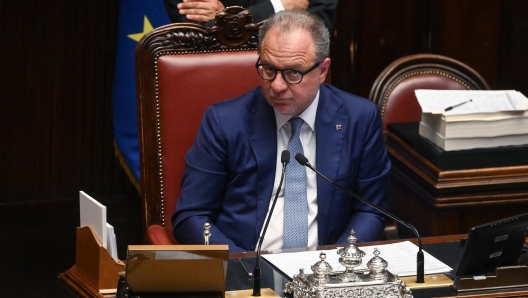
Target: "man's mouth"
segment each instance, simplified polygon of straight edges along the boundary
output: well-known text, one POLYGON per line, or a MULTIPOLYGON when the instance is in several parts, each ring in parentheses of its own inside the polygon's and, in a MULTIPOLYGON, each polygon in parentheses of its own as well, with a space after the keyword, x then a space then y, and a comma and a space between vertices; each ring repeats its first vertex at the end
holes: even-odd
POLYGON ((271 95, 272 98, 277 101, 283 101, 293 99, 290 97, 286 97, 271 95))

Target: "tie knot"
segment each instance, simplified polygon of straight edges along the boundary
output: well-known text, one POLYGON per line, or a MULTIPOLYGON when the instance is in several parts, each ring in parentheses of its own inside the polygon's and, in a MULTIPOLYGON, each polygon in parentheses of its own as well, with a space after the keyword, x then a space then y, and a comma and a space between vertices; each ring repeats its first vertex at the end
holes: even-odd
POLYGON ((288 120, 289 121, 292 127, 292 135, 299 135, 300 133, 301 127, 303 123, 304 122, 302 118, 297 117, 293 117, 288 120))

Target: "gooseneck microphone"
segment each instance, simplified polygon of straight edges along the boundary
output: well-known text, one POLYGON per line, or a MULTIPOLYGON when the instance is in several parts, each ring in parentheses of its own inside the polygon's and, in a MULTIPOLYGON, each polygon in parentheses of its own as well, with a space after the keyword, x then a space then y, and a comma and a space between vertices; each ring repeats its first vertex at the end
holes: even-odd
POLYGON ((290 152, 287 150, 283 150, 281 155, 282 171, 281 177, 274 199, 271 207, 266 219, 265 224, 258 241, 257 254, 255 266, 253 276, 253 292, 252 296, 261 296, 261 284, 260 279, 261 275, 260 262, 261 248, 264 237, 266 232, 273 212, 284 180, 286 167, 290 160, 290 152))
POLYGON ((391 213, 380 208, 367 201, 358 195, 342 187, 322 174, 313 166, 309 163, 307 158, 303 154, 299 153, 294 157, 300 164, 309 168, 336 187, 353 197, 368 205, 377 210, 401 224, 407 227, 413 231, 417 237, 419 249, 417 255, 417 283, 424 283, 424 255, 422 249, 422 244, 420 236, 418 232, 415 227, 410 224, 405 222, 391 213))

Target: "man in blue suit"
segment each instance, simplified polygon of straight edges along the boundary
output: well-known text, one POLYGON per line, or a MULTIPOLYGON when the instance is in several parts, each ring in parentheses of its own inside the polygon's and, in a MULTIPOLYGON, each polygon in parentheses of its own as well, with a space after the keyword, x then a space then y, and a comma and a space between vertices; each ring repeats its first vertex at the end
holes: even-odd
MULTIPOLYGON (((372 102, 339 90, 323 83, 330 67, 329 50, 329 33, 322 21, 308 12, 291 10, 274 14, 260 30, 259 56, 256 67, 261 79, 260 86, 239 97, 214 104, 205 113, 195 141, 186 156, 186 165, 180 197, 172 219, 174 236, 181 243, 203 243, 203 227, 206 222, 211 224, 210 243, 228 244, 231 252, 255 250, 272 200, 278 188, 282 167, 280 157, 282 151, 289 148, 293 127, 289 120, 302 119, 299 138, 306 158, 323 174, 343 187, 353 191, 375 205, 384 209, 388 209, 390 186, 389 177, 390 165, 385 147, 379 110, 372 102)), ((302 246, 345 244, 352 228, 359 242, 378 240, 384 228, 385 220, 382 214, 338 189, 307 168, 302 168, 306 183, 302 192, 305 206, 296 213, 308 230, 302 246)), ((281 191, 261 249, 282 249, 286 241, 283 237, 291 231, 285 223, 289 200, 286 194, 290 185, 286 176, 285 191, 281 191)), ((292 160, 287 167, 292 167, 296 160, 292 160)))

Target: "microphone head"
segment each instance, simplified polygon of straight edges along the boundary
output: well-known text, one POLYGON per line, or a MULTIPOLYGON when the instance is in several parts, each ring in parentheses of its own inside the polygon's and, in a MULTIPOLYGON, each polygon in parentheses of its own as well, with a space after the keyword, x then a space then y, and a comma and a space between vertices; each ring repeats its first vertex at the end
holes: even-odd
POLYGON ((302 166, 306 166, 308 164, 308 160, 303 154, 299 153, 297 154, 296 154, 295 158, 299 164, 304 165, 302 166))
POLYGON ((290 161, 290 152, 287 150, 283 150, 281 156, 281 163, 286 163, 287 165, 290 161))

